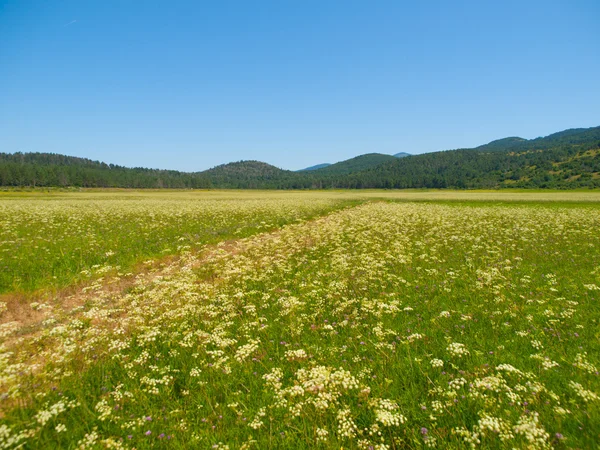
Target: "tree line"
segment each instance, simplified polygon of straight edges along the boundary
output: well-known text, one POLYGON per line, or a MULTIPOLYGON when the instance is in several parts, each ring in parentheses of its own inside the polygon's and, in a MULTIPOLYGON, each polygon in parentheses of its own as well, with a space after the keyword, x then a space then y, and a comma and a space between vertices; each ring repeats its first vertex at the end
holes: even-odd
POLYGON ((517 188, 548 188, 563 189, 600 187, 600 127, 584 130, 569 130, 542 138, 531 140, 508 138, 473 149, 452 150, 398 158, 366 155, 348 160, 347 168, 329 168, 298 172, 283 170, 259 161, 243 161, 222 165, 206 171, 189 173, 176 171, 139 168, 129 168, 87 159, 48 153, 0 153, 0 186, 10 187, 161 188, 195 189, 204 188, 277 189, 382 188, 387 189, 410 188, 446 188, 463 189, 512 187, 517 188), (381 158, 381 163, 372 166, 373 158, 381 158))

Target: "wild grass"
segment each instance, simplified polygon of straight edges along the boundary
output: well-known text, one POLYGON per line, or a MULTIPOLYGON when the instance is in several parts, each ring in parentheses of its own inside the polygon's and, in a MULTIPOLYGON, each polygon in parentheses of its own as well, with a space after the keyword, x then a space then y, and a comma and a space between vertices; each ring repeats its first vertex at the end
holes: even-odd
POLYGON ((92 191, 80 193, 32 191, 0 193, 0 292, 29 292, 41 289, 64 287, 79 281, 113 272, 127 273, 138 263, 150 258, 176 254, 182 250, 200 249, 205 245, 275 229, 298 220, 306 220, 358 202, 343 195, 312 194, 284 196, 278 193, 233 194, 221 191, 211 192, 189 192, 92 191))
POLYGON ((445 204, 404 202, 371 202, 211 248, 202 253, 181 248, 179 259, 124 291, 106 291, 99 283, 82 304, 67 309, 49 305, 33 305, 43 316, 38 332, 19 335, 18 325, 2 325, 4 343, 0 366, 4 418, 0 422, 0 448, 237 448, 562 448, 594 448, 600 438, 600 338, 598 331, 600 312, 600 207, 565 207, 536 202, 530 206, 490 203, 445 204))

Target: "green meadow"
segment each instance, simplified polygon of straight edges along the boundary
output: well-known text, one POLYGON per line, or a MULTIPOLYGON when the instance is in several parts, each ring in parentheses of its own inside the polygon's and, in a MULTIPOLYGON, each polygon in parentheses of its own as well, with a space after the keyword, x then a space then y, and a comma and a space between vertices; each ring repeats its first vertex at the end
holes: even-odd
POLYGON ((365 449, 468 448, 501 449, 596 448, 600 433, 600 192, 438 191, 113 191, 0 193, 0 409, 0 448, 131 449, 250 449, 279 448, 365 449))

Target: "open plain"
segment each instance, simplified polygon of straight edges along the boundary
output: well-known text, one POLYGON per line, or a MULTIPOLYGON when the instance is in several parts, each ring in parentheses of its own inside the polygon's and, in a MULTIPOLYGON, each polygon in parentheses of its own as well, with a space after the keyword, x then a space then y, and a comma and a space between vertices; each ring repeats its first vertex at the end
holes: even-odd
POLYGON ((594 448, 600 440, 600 192, 420 191, 319 191, 315 192, 90 190, 81 192, 0 192, 0 341, 0 448, 257 448, 335 448, 356 449, 441 448, 594 448))

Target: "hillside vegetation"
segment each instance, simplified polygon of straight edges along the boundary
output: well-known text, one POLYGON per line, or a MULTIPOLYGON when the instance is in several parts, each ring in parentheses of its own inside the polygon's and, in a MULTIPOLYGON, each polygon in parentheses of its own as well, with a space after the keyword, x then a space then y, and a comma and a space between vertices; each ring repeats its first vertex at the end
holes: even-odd
POLYGON ((202 172, 188 173, 175 171, 139 168, 127 168, 86 159, 46 153, 0 153, 0 185, 18 187, 54 186, 148 188, 211 188, 278 189, 361 188, 502 188, 506 187, 567 189, 600 187, 600 127, 584 129, 572 129, 529 140, 517 137, 499 139, 473 149, 461 149, 415 155, 399 154, 394 156, 375 153, 363 155, 323 167, 314 166, 298 172, 283 170, 263 162, 255 161, 243 161, 222 165, 202 172))
POLYGON ((317 170, 315 173, 319 175, 328 174, 347 174, 359 172, 371 168, 379 166, 384 163, 393 161, 397 158, 395 156, 377 153, 371 153, 369 154, 362 155, 343 161, 339 162, 317 170))
POLYGON ((294 181, 298 179, 298 173, 291 171, 283 170, 269 164, 257 161, 242 161, 238 162, 221 165, 199 174, 198 175, 209 182, 210 185, 225 188, 259 188, 267 186, 270 188, 279 188, 284 189, 293 186, 294 181))
POLYGON ((195 174, 169 170, 162 170, 142 168, 129 168, 88 159, 48 153, 16 153, 12 154, 0 153, 0 186, 63 187, 71 186, 82 187, 112 187, 135 188, 210 188, 208 180, 195 174))
POLYGON ((319 164, 308 167, 304 169, 298 170, 298 172, 309 171, 321 169, 327 167, 331 165, 330 163, 321 163, 323 164, 319 164))

